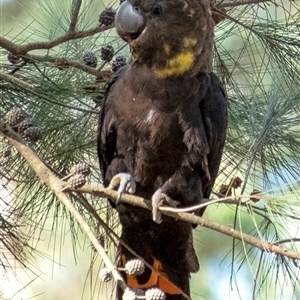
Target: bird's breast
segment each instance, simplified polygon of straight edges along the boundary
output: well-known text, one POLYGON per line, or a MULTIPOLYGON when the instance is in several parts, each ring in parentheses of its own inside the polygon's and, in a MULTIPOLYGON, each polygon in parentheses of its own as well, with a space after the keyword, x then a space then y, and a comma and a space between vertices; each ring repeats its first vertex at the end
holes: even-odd
POLYGON ((174 173, 182 161, 185 148, 183 141, 183 133, 179 121, 177 110, 163 111, 156 107, 152 100, 137 96, 124 99, 123 97, 123 102, 119 104, 118 111, 120 125, 118 126, 119 130, 119 136, 122 135, 122 140, 127 143, 127 147, 123 147, 130 150, 123 154, 129 158, 126 160, 132 164, 128 167, 134 175, 137 181, 143 181, 144 185, 151 186, 155 186, 163 181, 174 173), (133 155, 134 160, 130 159, 133 155))

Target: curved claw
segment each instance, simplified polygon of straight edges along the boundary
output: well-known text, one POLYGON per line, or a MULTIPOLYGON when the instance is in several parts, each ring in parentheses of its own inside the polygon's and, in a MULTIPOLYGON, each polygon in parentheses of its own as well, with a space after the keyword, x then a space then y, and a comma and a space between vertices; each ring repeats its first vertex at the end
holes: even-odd
POLYGON ((121 197, 124 193, 127 193, 134 194, 136 190, 136 185, 135 181, 132 176, 128 173, 119 173, 112 178, 108 187, 108 189, 116 190, 118 187, 118 196, 116 202, 117 205, 121 197))
POLYGON ((164 193, 163 194, 162 189, 159 188, 153 195, 151 199, 152 201, 152 209, 153 221, 159 224, 162 222, 162 218, 161 214, 159 210, 159 207, 164 204, 168 204, 170 206, 175 207, 179 205, 179 202, 172 199, 164 193))

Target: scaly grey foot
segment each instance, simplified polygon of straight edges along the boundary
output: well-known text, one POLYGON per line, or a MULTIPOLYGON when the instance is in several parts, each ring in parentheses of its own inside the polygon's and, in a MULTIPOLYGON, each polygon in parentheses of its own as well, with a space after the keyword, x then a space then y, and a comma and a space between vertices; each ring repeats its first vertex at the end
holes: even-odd
POLYGON ((164 204, 166 204, 172 207, 175 207, 179 205, 179 202, 172 199, 164 193, 163 194, 162 189, 159 188, 153 195, 151 201, 152 199, 152 209, 153 221, 159 224, 162 222, 162 218, 161 214, 158 208, 164 204))
POLYGON ((112 178, 108 187, 108 189, 116 190, 117 188, 118 192, 118 196, 116 202, 117 205, 119 201, 119 200, 124 193, 134 194, 136 190, 136 185, 135 181, 132 176, 128 173, 118 173, 112 178))

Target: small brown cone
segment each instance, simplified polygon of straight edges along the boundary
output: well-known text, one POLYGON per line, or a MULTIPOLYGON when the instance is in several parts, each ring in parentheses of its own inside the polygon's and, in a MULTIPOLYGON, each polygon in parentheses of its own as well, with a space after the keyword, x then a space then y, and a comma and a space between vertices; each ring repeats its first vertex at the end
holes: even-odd
POLYGON ((85 176, 82 174, 74 174, 74 175, 70 177, 68 181, 70 185, 71 188, 75 189, 84 185, 86 182, 85 176))

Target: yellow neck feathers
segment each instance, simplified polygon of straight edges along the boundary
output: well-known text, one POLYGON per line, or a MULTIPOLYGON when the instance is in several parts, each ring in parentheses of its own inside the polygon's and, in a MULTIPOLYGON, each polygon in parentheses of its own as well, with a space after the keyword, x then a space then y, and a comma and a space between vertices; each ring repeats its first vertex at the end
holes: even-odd
MULTIPOLYGON (((193 50, 193 46, 197 43, 196 39, 188 38, 184 38, 182 48, 180 52, 167 59, 165 67, 158 69, 154 69, 155 74, 160 78, 164 78, 174 76, 179 76, 183 74, 189 70, 192 66, 195 58, 193 50)), ((163 46, 165 52, 169 57, 170 53, 170 46, 165 42, 163 46)))

